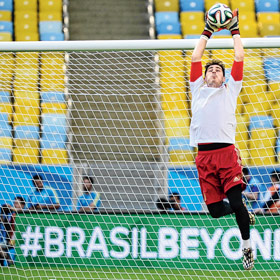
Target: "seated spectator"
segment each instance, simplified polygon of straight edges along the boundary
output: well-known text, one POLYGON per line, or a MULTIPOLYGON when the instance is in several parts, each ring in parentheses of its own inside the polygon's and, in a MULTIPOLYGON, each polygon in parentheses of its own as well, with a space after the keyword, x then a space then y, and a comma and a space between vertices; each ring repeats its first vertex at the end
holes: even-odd
POLYGON ((28 208, 31 210, 54 210, 60 208, 60 203, 57 195, 55 190, 49 186, 44 187, 43 180, 41 176, 39 175, 34 175, 33 178, 33 182, 35 189, 31 191, 29 195, 28 208))
POLYGON ((156 205, 159 210, 170 210, 172 208, 170 203, 169 202, 165 197, 163 197, 159 198, 156 202, 156 205))
POLYGON ((244 167, 242 171, 243 171, 243 180, 246 184, 246 188, 243 193, 247 206, 248 210, 251 211, 261 207, 260 194, 260 185, 261 185, 258 179, 252 177, 247 167, 244 167))
POLYGON ((272 185, 273 186, 269 187, 264 197, 264 201, 262 207, 255 210, 255 213, 279 213, 280 207, 280 194, 279 196, 280 188, 280 172, 278 171, 273 171, 270 176, 272 185))
POLYGON ((83 179, 83 195, 82 195, 78 198, 77 207, 77 211, 83 213, 88 213, 92 212, 97 211, 100 206, 101 202, 100 199, 100 195, 98 192, 94 192, 93 190, 93 186, 94 182, 93 178, 88 176, 84 176, 83 179))
POLYGON ((188 210, 186 208, 182 207, 181 202, 181 198, 179 193, 177 192, 172 192, 169 196, 169 202, 171 206, 171 210, 175 210, 175 211, 177 210, 184 211, 188 210))
POLYGON ((0 224, 0 261, 1 265, 7 266, 12 265, 15 259, 15 238, 14 234, 15 226, 15 217, 16 213, 22 211, 25 206, 25 201, 23 197, 18 196, 14 198, 13 206, 6 204, 2 205, 0 213, 1 213, 0 224))

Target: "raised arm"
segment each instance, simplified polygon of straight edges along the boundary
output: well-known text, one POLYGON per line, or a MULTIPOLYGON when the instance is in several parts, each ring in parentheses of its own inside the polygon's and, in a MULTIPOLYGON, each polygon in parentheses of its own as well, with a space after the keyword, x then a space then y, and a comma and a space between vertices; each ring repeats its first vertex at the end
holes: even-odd
POLYGON ((193 52, 192 57, 192 62, 197 62, 201 61, 203 55, 207 44, 207 40, 205 38, 201 37, 200 38, 193 52))
POLYGON ((233 35, 234 47, 234 60, 238 62, 243 61, 244 59, 244 50, 243 45, 241 39, 239 34, 239 36, 235 35, 234 37, 233 35))

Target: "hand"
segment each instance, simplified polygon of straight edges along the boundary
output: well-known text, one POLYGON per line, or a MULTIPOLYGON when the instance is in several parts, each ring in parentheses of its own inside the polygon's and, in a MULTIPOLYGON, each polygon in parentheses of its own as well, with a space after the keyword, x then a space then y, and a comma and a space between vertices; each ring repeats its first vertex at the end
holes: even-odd
POLYGON ((202 34, 206 40, 210 39, 210 38, 214 32, 218 31, 218 28, 215 26, 211 25, 209 21, 208 20, 208 15, 206 12, 205 21, 205 26, 204 30, 202 34))
POLYGON ((227 24, 226 28, 231 32, 232 36, 236 35, 240 35, 239 26, 239 20, 238 15, 239 17, 239 13, 238 9, 235 9, 233 12, 233 17, 231 21, 227 24))

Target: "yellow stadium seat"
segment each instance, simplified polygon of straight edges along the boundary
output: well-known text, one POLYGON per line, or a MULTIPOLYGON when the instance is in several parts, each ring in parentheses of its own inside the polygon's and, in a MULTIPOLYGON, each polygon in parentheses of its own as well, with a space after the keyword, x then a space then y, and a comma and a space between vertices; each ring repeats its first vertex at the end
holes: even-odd
POLYGON ((276 101, 280 99, 280 82, 269 81, 268 84, 268 89, 272 96, 274 102, 275 101, 276 101))
POLYGON ((3 148, 12 149, 13 144, 13 140, 12 137, 0 137, 0 148, 3 148))
POLYGON ((159 63, 161 67, 184 67, 184 60, 183 56, 182 51, 159 51, 158 53, 159 59, 159 63))
POLYGON ((41 104, 42 110, 42 114, 46 113, 61 114, 66 114, 67 112, 67 107, 66 103, 43 103, 41 104))
POLYGON ((185 115, 180 115, 176 116, 175 114, 168 114, 168 117, 165 117, 164 121, 165 129, 165 133, 167 137, 189 137, 189 127, 190 119, 187 112, 186 111, 185 115))
POLYGON ((37 11, 37 0, 14 0, 14 5, 15 11, 37 11))
POLYGON ((65 72, 64 69, 60 69, 58 65, 57 68, 58 69, 49 69, 41 68, 41 78, 44 79, 54 81, 64 80, 65 76, 65 72))
POLYGON ((242 165, 244 166, 248 166, 250 163, 250 154, 248 149, 247 148, 245 149, 240 149, 238 144, 236 145, 239 150, 241 159, 242 161, 242 165))
POLYGON ((280 57, 280 48, 263 48, 262 51, 261 55, 264 57, 274 57, 272 56, 280 57))
POLYGON ((194 11, 189 12, 185 11, 180 13, 180 21, 182 25, 187 24, 195 23, 200 22, 205 23, 204 20, 204 12, 194 11))
POLYGON ((174 93, 176 94, 162 94, 161 96, 161 100, 162 108, 165 112, 174 111, 181 112, 179 111, 184 111, 188 109, 188 104, 186 98, 186 94, 184 93, 178 93, 180 94, 174 93))
POLYGON ((234 10, 237 8, 239 9, 239 12, 241 16, 244 12, 246 12, 250 11, 255 13, 255 5, 254 0, 234 0, 232 1, 231 2, 231 9, 234 10))
POLYGON ((274 165, 277 163, 276 161, 274 148, 261 148, 259 149, 250 149, 251 160, 250 161, 251 165, 261 166, 266 165, 274 165))
POLYGON ((14 91, 18 91, 31 92, 38 92, 38 81, 27 81, 25 78, 24 81, 27 83, 23 83, 23 80, 20 79, 15 79, 13 85, 13 87, 14 91))
POLYGON ((261 12, 257 13, 257 18, 259 23, 275 23, 280 22, 280 14, 277 12, 261 12))
POLYGON ((244 110, 243 105, 244 107, 244 103, 243 103, 241 95, 239 93, 239 97, 238 95, 237 101, 236 114, 243 114, 244 110))
POLYGON ((8 113, 8 119, 10 123, 12 120, 12 114, 13 108, 12 110, 12 105, 9 101, 9 103, 0 103, 0 112, 3 113, 8 113))
POLYGON ((249 139, 248 126, 248 122, 246 122, 246 117, 236 116, 236 123, 237 121, 236 130, 236 143, 239 149, 242 150, 246 150, 247 148, 247 144, 249 139))
POLYGON ((40 12, 39 15, 39 20, 42 21, 62 21, 62 12, 44 11, 46 12, 40 12))
POLYGON ((15 11, 14 16, 14 21, 15 27, 20 28, 24 27, 21 25, 26 24, 38 23, 38 16, 36 11, 29 11, 27 10, 23 11, 19 10, 21 11, 15 11), (20 26, 17 26, 18 25, 20 26))
POLYGON ((27 148, 14 148, 13 151, 13 161, 14 163, 33 164, 38 164, 39 162, 39 149, 27 148))
POLYGON ((177 150, 174 150, 169 153, 169 163, 173 164, 174 165, 192 165, 194 164, 194 160, 195 156, 194 157, 194 152, 190 150, 190 151, 181 150, 175 151, 177 150))
POLYGON ((51 11, 62 12, 62 0, 39 0, 39 11, 42 12, 47 11, 51 11))
POLYGON ((185 82, 185 77, 182 75, 177 75, 177 73, 175 72, 167 72, 169 71, 162 72, 161 70, 160 75, 160 81, 163 82, 175 82, 173 83, 180 82, 185 82))
POLYGON ((202 32, 204 28, 205 24, 204 22, 194 22, 192 23, 188 23, 190 24, 185 23, 181 25, 182 27, 182 33, 184 37, 187 35, 200 35, 202 32))
POLYGON ((214 4, 221 3, 226 5, 230 7, 230 3, 229 0, 205 0, 205 10, 208 11, 214 4))
POLYGON ((271 111, 271 117, 272 115, 274 122, 274 124, 279 130, 280 126, 280 106, 279 102, 275 102, 272 106, 271 111))
POLYGON ((39 78, 39 76, 38 67, 37 69, 29 68, 17 68, 16 66, 15 71, 15 80, 24 83, 37 83, 39 78))
POLYGON ((225 64, 225 68, 232 68, 233 63, 234 59, 234 50, 232 49, 221 49, 219 50, 212 50, 212 57, 213 59, 217 59, 221 60, 225 64))
POLYGON ((273 148, 275 147, 276 137, 276 130, 274 129, 253 129, 251 132, 250 149, 256 149, 269 148, 273 148))
POLYGON ((158 36, 157 34, 157 39, 182 39, 182 35, 176 34, 159 34, 158 36))
POLYGON ((1 80, 11 80, 13 76, 15 65, 15 61, 12 53, 1 53, 0 56, 0 70, 1 80))
POLYGON ((239 13, 239 18, 240 24, 247 24, 249 22, 256 22, 256 18, 255 11, 244 11, 241 13, 239 13))
POLYGON ((269 114, 271 109, 271 104, 268 102, 263 103, 265 104, 260 103, 252 104, 249 103, 244 105, 244 116, 246 119, 248 121, 250 117, 258 115, 267 115, 269 114))
POLYGON ((18 106, 16 103, 15 106, 15 111, 13 115, 13 122, 14 126, 21 125, 39 125, 40 108, 38 106, 38 108, 26 106, 18 106))
POLYGON ((53 80, 46 79, 42 77, 40 81, 40 85, 41 91, 64 91, 65 89, 65 83, 64 79, 55 80, 51 79, 53 80))
POLYGON ((253 56, 246 57, 245 55, 244 64, 244 76, 243 80, 246 81, 253 81, 261 83, 265 83, 265 78, 263 66, 263 61, 261 57, 253 56))
POLYGON ((12 34, 8 32, 1 32, 0 35, 0 41, 13 41, 12 34))
POLYGON ((38 31, 31 32, 27 31, 21 31, 19 32, 15 32, 15 41, 38 41, 39 39, 39 35, 38 31))
POLYGON ((155 0, 155 11, 158 12, 169 11, 173 11, 178 12, 179 10, 179 0, 155 0))
POLYGON ((22 52, 18 52, 16 55, 16 69, 35 69, 38 73, 39 67, 39 53, 35 52, 25 52, 27 53, 22 52))
POLYGON ((39 140, 33 139, 14 139, 15 147, 18 148, 28 148, 39 149, 39 140))
POLYGON ((161 89, 161 93, 164 94, 181 94, 181 93, 185 94, 186 92, 186 82, 183 80, 184 81, 174 82, 161 81, 163 80, 160 81, 161 89))
POLYGON ((39 108, 40 106, 40 99, 39 92, 32 92, 16 91, 15 93, 14 91, 15 101, 15 106, 28 106, 36 108, 39 108))
POLYGON ((50 57, 42 56, 41 61, 41 68, 44 70, 54 70, 58 69, 62 71, 62 70, 65 71, 65 61, 64 56, 50 57))
POLYGON ((0 21, 12 21, 12 15, 11 11, 2 11, 1 9, 0 14, 0 21))
POLYGON ((258 26, 256 21, 248 21, 244 22, 239 26, 240 32, 242 35, 242 37, 258 37, 258 26))
POLYGON ((280 23, 260 23, 259 26, 260 34, 262 37, 271 36, 279 36, 280 34, 280 23))
POLYGON ((68 160, 68 155, 67 150, 61 149, 43 149, 42 152, 42 164, 55 164, 53 165, 60 164, 68 164, 69 158, 68 160))
POLYGON ((271 102, 272 96, 268 91, 267 93, 267 88, 266 84, 260 84, 259 82, 255 82, 254 80, 252 81, 246 81, 242 89, 242 96, 243 102, 255 104, 256 103, 271 102))

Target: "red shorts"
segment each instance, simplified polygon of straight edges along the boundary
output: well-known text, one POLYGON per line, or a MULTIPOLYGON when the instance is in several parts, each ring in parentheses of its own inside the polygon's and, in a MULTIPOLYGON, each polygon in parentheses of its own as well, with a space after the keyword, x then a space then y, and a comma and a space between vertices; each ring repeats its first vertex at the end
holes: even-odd
POLYGON ((200 185, 204 200, 207 205, 213 203, 218 202, 226 198, 226 192, 231 188, 237 185, 241 184, 243 191, 246 187, 246 186, 242 179, 242 166, 240 154, 238 149, 233 145, 227 147, 209 151, 199 151, 196 160, 196 164, 199 176, 200 185))

